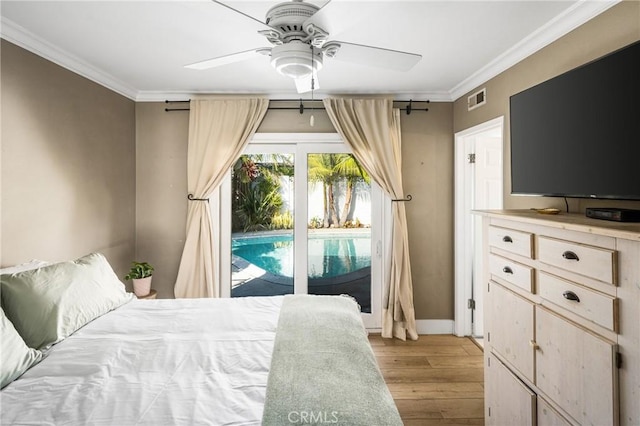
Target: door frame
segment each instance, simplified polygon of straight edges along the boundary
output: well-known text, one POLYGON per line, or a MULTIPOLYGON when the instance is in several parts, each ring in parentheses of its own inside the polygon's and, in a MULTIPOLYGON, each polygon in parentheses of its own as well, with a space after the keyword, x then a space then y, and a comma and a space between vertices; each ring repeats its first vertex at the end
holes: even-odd
POLYGON ((469 167, 465 167, 469 153, 475 152, 475 145, 476 137, 484 133, 498 129, 502 138, 502 155, 504 160, 504 115, 461 131, 454 134, 454 166, 455 184, 454 210, 455 214, 454 237, 454 331, 457 336, 472 336, 472 310, 468 308, 467 301, 472 298, 472 284, 473 276, 481 276, 473 271, 474 255, 473 236, 475 232, 474 225, 471 217, 468 213, 473 207, 473 197, 474 179, 469 167))
MULTIPOLYGON (((391 231, 391 207, 390 198, 384 194, 380 187, 371 181, 371 217, 372 221, 371 236, 372 247, 371 252, 372 261, 371 270, 371 314, 362 313, 364 325, 369 331, 380 331, 382 326, 382 307, 384 279, 387 275, 387 259, 390 259, 390 251, 386 249, 391 231), (374 262, 373 257, 379 258, 374 262)), ((330 144, 337 145, 336 153, 341 152, 350 153, 351 151, 338 133, 256 133, 249 142, 252 146, 249 151, 257 151, 278 152, 270 147, 286 145, 304 145, 299 151, 303 153, 318 151, 330 144)), ((296 293, 306 293, 307 289, 306 283, 307 265, 306 253, 307 245, 300 243, 308 237, 307 221, 294 221, 294 245, 304 252, 301 256, 297 256, 294 268, 294 280, 301 280, 306 284, 293 286, 296 293)), ((221 297, 230 297, 231 277, 231 270, 223 265, 231 265, 231 226, 220 226, 220 279, 221 297)), ((220 188, 220 200, 229 200, 231 196, 231 171, 229 171, 220 188)), ((307 216, 307 199, 296 195, 293 207, 304 217, 307 216)), ((294 179, 307 182, 307 169, 296 166, 294 179)), ((223 208, 220 213, 220 223, 231 223, 231 209, 223 208)), ((286 152, 296 154, 295 148, 286 152)))

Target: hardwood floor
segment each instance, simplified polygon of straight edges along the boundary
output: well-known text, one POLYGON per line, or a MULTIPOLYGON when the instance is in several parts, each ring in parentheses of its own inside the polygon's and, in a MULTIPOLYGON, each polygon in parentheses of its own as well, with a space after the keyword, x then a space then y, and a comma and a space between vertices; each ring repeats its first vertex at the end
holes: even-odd
POLYGON ((383 375, 397 406, 405 426, 454 425, 484 425, 483 394, 483 352, 470 338, 460 338, 450 335, 421 335, 418 341, 403 342, 396 339, 382 339, 379 334, 370 334, 369 339, 383 375))

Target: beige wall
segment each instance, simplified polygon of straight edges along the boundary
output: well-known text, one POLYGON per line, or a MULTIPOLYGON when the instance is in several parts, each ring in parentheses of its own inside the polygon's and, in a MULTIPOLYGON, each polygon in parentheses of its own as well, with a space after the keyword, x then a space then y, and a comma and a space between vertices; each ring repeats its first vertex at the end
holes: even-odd
MULTIPOLYGON (((495 77, 478 88, 487 87, 487 104, 472 111, 467 111, 467 96, 477 90, 477 87, 454 102, 454 133, 500 116, 505 116, 504 184, 504 208, 556 207, 565 210, 564 200, 559 198, 511 196, 510 165, 510 156, 509 97, 519 92, 640 39, 640 1, 624 1, 495 77)), ((630 202, 571 199, 569 203, 570 211, 583 211, 586 206, 614 206, 632 208, 640 208, 640 202, 630 202)))
POLYGON ((3 40, 1 50, 1 152, 1 241, 0 264, 4 266, 24 262, 34 258, 54 261, 72 259, 94 251, 103 252, 121 278, 134 256, 135 174, 135 106, 133 102, 105 88, 3 40))
MULTIPOLYGON (((430 112, 415 111, 410 115, 402 114, 403 171, 406 192, 413 195, 413 200, 407 206, 411 250, 415 259, 412 265, 416 302, 416 311, 419 318, 453 318, 453 250, 452 246, 453 224, 453 166, 452 103, 430 104, 430 112)), ((173 287, 184 242, 187 202, 186 163, 188 128, 188 112, 166 112, 164 103, 139 103, 136 107, 137 147, 137 213, 136 228, 138 257, 155 264, 154 285, 161 297, 173 297, 173 287)), ((315 126, 309 127, 309 111, 301 115, 297 110, 269 110, 257 132, 262 133, 278 133, 335 132, 324 110, 314 110, 315 126)))
POLYGON ((187 201, 187 174, 186 170, 187 158, 188 112, 165 112, 165 103, 136 103, 136 110, 136 240, 136 254, 138 259, 151 263, 155 269, 152 287, 157 290, 159 298, 173 298, 173 288, 183 248, 186 229, 187 201))
POLYGON ((453 103, 430 103, 428 112, 414 112, 409 116, 403 113, 401 122, 402 130, 402 170, 405 193, 412 195, 413 199, 406 204, 410 250, 414 291, 414 301, 417 319, 452 319, 454 313, 453 306, 454 288, 453 267, 453 223, 454 213, 453 206, 454 190, 453 133, 452 129, 453 115, 453 103))

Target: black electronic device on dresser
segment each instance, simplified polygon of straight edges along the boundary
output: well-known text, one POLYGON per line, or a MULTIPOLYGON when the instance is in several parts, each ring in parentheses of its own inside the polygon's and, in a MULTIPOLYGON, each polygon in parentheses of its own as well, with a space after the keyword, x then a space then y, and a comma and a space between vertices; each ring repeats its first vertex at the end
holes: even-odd
MULTIPOLYGON (((512 194, 619 200, 640 200, 640 66, 640 40, 614 52, 514 95, 510 99, 511 167, 512 194)), ((637 221, 638 212, 615 209, 589 209, 587 216, 610 220, 637 221)))
POLYGON ((640 210, 619 208, 586 208, 586 216, 590 218, 607 220, 621 222, 640 222, 640 210))

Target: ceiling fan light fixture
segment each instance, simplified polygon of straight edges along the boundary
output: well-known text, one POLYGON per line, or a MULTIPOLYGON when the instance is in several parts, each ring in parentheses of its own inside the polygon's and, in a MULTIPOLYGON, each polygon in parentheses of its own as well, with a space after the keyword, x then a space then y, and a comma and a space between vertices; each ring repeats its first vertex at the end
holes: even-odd
POLYGON ((296 79, 310 76, 315 69, 316 72, 322 68, 323 62, 322 51, 313 52, 313 58, 310 62, 311 45, 298 41, 293 41, 286 44, 275 46, 271 49, 271 65, 281 74, 296 79))

